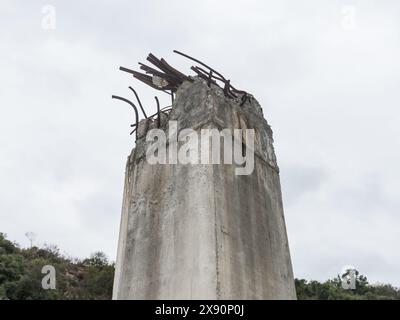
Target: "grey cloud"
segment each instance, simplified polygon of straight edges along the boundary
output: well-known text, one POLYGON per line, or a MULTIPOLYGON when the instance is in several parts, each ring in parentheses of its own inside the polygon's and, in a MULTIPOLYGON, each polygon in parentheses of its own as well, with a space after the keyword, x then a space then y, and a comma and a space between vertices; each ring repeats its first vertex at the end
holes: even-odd
POLYGON ((303 194, 316 191, 320 188, 322 183, 326 182, 328 178, 327 175, 322 168, 306 166, 304 165, 289 165, 285 166, 281 166, 281 182, 283 191, 284 201, 287 206, 289 206, 297 201, 303 194))

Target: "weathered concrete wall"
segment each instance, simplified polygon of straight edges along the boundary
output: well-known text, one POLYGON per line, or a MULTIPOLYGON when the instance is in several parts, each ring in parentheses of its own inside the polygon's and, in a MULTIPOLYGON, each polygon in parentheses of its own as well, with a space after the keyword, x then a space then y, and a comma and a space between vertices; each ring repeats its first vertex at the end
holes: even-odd
POLYGON ((160 127, 168 130, 168 120, 177 120, 180 129, 191 128, 198 130, 202 128, 255 128, 255 169, 251 175, 235 175, 236 165, 223 164, 217 165, 150 165, 145 158, 147 144, 145 137, 147 130, 156 124, 143 120, 139 127, 139 138, 127 162, 123 205, 113 295, 114 299, 296 299, 292 269, 284 220, 278 169, 272 144, 272 131, 263 117, 261 108, 255 99, 241 107, 238 101, 227 99, 220 88, 214 86, 210 88, 201 80, 197 79, 194 83, 185 82, 179 90, 169 117, 163 116, 160 127))

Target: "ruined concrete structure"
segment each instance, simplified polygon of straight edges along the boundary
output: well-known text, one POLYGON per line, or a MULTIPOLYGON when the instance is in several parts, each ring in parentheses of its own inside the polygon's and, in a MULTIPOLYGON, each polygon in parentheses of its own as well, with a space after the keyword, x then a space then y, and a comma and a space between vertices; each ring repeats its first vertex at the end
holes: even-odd
POLYGON ((273 148, 272 131, 263 116, 261 107, 253 97, 241 105, 240 99, 228 99, 221 88, 197 77, 194 82, 186 81, 178 88, 171 112, 160 116, 160 128, 168 131, 168 121, 177 120, 180 128, 192 128, 198 131, 203 128, 251 128, 255 130, 255 161, 253 174, 247 175, 234 175, 235 164, 203 165, 165 164, 150 165, 146 160, 146 132, 159 124, 155 121, 146 118, 138 124, 136 145, 127 160, 122 211, 113 295, 113 299, 296 299, 293 275, 283 212, 279 172, 273 148))

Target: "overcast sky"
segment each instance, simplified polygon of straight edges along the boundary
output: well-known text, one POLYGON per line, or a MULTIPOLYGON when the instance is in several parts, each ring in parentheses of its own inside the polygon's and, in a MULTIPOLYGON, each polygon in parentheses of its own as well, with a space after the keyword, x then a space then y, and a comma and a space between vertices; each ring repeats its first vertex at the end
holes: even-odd
MULTIPOLYGON (((400 2, 395 0, 218 1, 205 0, 197 1, 29 1, 1 0, 0 8, 0 230, 23 246, 29 246, 25 231, 37 233, 36 245, 57 244, 68 256, 83 257, 101 249, 115 261, 126 158, 135 142, 129 134, 134 115, 128 106, 111 100, 111 94, 130 96, 128 85, 135 85, 149 113, 155 110, 154 92, 117 69, 121 65, 137 69, 137 61, 144 61, 149 51, 168 60, 171 64, 188 73, 191 63, 172 53, 173 49, 181 50, 207 62, 229 77, 235 86, 250 92, 258 99, 274 132, 275 147, 280 168, 286 221, 295 277, 322 280, 338 275, 344 265, 353 265, 372 282, 389 282, 400 287, 400 187, 400 107, 400 2)), ((169 99, 166 95, 162 100, 165 106, 169 99)))

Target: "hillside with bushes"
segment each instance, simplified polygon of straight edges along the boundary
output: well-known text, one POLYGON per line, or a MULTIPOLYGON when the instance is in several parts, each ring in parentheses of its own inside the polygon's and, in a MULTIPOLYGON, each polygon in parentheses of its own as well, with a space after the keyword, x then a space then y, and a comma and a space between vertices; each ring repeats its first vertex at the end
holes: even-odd
MULTIPOLYGON (((41 248, 34 246, 30 248, 22 248, 17 244, 7 239, 5 234, 0 233, 0 299, 21 300, 54 299, 76 299, 85 300, 89 299, 104 300, 111 299, 114 270, 114 263, 109 261, 106 255, 100 251, 93 254, 87 259, 75 259, 64 256, 56 246, 45 246, 41 248), (46 265, 54 266, 56 273, 56 288, 47 290, 42 289, 42 280, 44 276, 41 268, 46 265)), ((400 300, 400 290, 389 284, 381 284, 377 285, 369 284, 365 276, 357 274, 356 290, 343 290, 339 276, 325 282, 309 281, 302 279, 295 279, 297 295, 299 300, 400 300)))

